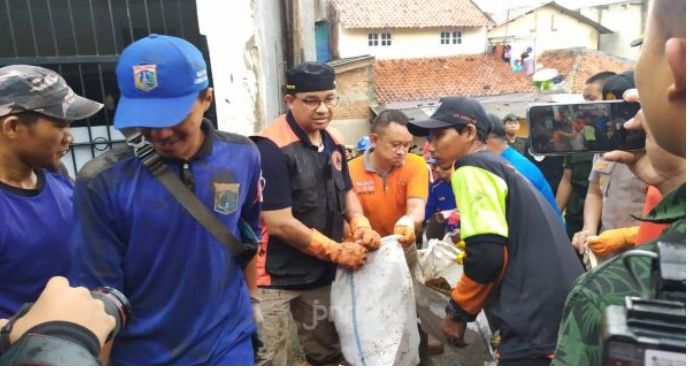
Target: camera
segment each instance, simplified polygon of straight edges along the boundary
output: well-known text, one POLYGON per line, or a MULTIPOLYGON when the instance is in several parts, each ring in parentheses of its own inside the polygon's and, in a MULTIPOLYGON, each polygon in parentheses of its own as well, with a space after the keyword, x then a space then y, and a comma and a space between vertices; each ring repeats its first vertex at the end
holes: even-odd
POLYGON ((686 342, 685 281, 686 276, 685 265, 685 245, 678 243, 658 242, 656 252, 633 250, 625 253, 622 258, 628 272, 641 289, 642 297, 625 297, 625 305, 611 305, 606 308, 602 330, 602 338, 604 347, 602 365, 685 365, 686 342), (647 288, 633 272, 629 259, 634 257, 647 257, 653 259, 651 275, 651 289, 647 288))
MULTIPOLYGON (((10 344, 8 335, 13 321, 21 317, 29 311, 33 303, 26 303, 10 320, 9 324, 4 327, 0 337, 0 365, 100 365, 97 357, 99 346, 79 333, 64 327, 55 327, 61 324, 60 320, 38 324, 34 328, 43 327, 41 332, 21 337, 16 344, 10 344), (53 327, 46 329, 51 323, 53 327)), ((108 336, 106 341, 111 340, 126 323, 131 315, 131 306, 128 300, 122 293, 115 289, 107 287, 90 290, 91 297, 104 303, 104 311, 115 319, 115 327, 108 336)))
POLYGON ((119 331, 123 327, 126 325, 128 319, 131 315, 131 305, 128 299, 119 291, 113 288, 107 287, 101 287, 90 290, 90 292, 92 297, 101 301, 104 303, 106 313, 115 318, 116 324, 112 332, 108 336, 107 341, 111 340, 119 331))

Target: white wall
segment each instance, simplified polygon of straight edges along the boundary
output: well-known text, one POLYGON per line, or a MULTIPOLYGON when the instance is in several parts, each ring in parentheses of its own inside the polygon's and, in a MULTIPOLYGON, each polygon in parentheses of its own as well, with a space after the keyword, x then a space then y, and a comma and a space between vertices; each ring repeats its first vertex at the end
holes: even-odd
POLYGON ((271 121, 283 111, 284 106, 281 87, 285 84, 285 60, 281 11, 279 2, 272 0, 258 0, 250 2, 231 2, 212 0, 197 0, 200 33, 206 35, 209 48, 219 130, 247 135, 251 135, 258 131, 264 124, 271 121))
POLYGON ((440 35, 442 31, 454 31, 450 28, 416 29, 389 29, 385 30, 379 29, 345 29, 339 25, 338 45, 341 58, 368 54, 374 56, 378 59, 399 59, 433 57, 467 54, 476 54, 484 52, 486 48, 486 29, 482 27, 472 28, 462 28, 462 44, 452 44, 442 45, 440 35), (371 31, 379 33, 379 46, 368 47, 368 35, 371 31), (391 32, 391 46, 381 46, 380 32, 391 32))
POLYGON ((257 115, 257 107, 261 106, 258 100, 258 58, 255 38, 256 26, 251 2, 240 1, 236 2, 209 0, 197 0, 197 5, 200 33, 206 35, 209 49, 219 129, 226 131, 249 135, 254 133, 256 123, 259 119, 257 115))
POLYGON ((644 30, 644 22, 642 18, 642 4, 633 4, 623 3, 599 7, 589 7, 580 9, 581 14, 601 24, 615 32, 614 34, 607 34, 601 35, 599 49, 614 55, 631 60, 637 60, 639 56, 640 47, 630 47, 630 42, 640 36, 644 30))
POLYGON ((563 14, 551 7, 544 7, 495 28, 489 31, 489 37, 502 37, 506 36, 531 37, 536 41, 534 47, 536 54, 540 54, 544 51, 577 47, 584 47, 597 50, 598 32, 594 28, 570 16, 563 14), (552 31, 552 16, 554 19, 553 23, 556 29, 552 31))
POLYGON ((285 83, 286 62, 283 37, 283 19, 280 8, 280 2, 273 0, 258 0, 254 18, 259 22, 257 32, 258 54, 260 63, 259 80, 259 91, 261 99, 261 112, 257 115, 261 125, 270 122, 285 110, 282 89, 285 83))

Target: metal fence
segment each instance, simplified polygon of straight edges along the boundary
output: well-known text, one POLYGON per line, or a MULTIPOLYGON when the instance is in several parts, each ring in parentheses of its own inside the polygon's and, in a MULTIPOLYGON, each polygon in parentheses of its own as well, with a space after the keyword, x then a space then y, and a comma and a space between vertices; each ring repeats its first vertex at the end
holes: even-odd
MULTIPOLYGON (((201 50, 208 65, 210 65, 207 43, 204 36, 200 35, 195 0, 0 0, 0 35, 0 65, 21 64, 39 65, 56 71, 61 74, 77 94, 104 103, 104 109, 91 118, 73 123, 72 128, 74 139, 70 153, 62 160, 73 177, 87 161, 123 142, 123 135, 112 127, 114 112, 119 95, 115 74, 115 67, 120 52, 130 43, 151 33, 157 33, 181 37, 191 42, 201 50)), ((215 107, 211 107, 207 116, 215 117, 215 107)))

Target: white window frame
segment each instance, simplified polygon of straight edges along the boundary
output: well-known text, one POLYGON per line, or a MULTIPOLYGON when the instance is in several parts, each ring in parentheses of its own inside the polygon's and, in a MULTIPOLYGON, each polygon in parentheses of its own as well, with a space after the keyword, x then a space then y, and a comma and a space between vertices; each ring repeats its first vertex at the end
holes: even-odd
POLYGON ((451 40, 451 32, 449 31, 441 31, 440 36, 440 41, 441 45, 449 45, 451 40))
POLYGON ((368 33, 368 46, 371 47, 378 47, 379 45, 379 33, 377 32, 372 32, 368 33))
POLYGON ((451 32, 451 43, 455 45, 463 43, 462 42, 462 31, 460 30, 455 30, 451 32))
POLYGON ((380 46, 384 47, 387 46, 391 46, 392 44, 392 33, 390 32, 382 32, 380 35, 380 46))

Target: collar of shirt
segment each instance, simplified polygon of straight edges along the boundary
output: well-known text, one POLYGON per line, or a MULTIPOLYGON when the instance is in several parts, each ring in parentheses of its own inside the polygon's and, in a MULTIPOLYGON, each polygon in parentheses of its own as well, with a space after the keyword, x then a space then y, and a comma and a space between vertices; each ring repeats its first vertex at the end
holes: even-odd
MULTIPOLYGON (((290 110, 287 112, 286 119, 290 127, 300 140, 303 144, 316 151, 320 151, 320 148, 312 143, 305 131, 301 128, 292 114, 290 110)), ((320 130, 321 139, 324 152, 325 151, 330 151, 334 146, 332 145, 328 135, 326 135, 325 130, 320 130)))
POLYGON ((209 119, 204 118, 202 122, 201 128, 204 133, 204 138, 202 144, 195 154, 188 160, 176 159, 165 159, 166 162, 177 163, 190 163, 202 158, 206 157, 211 155, 213 151, 213 133, 214 129, 212 124, 209 119))
POLYGON ((376 169, 374 168, 372 163, 371 162, 371 152, 372 154, 374 149, 373 147, 369 147, 365 152, 363 156, 364 156, 364 166, 366 171, 371 173, 375 173, 385 178, 386 177, 391 173, 394 168, 395 167, 392 167, 386 171, 382 173, 381 173, 376 169))
POLYGON ((639 220, 657 223, 671 223, 681 219, 685 218, 685 195, 686 197, 685 190, 686 186, 685 183, 674 191, 667 195, 652 209, 647 217, 639 218, 639 220))

